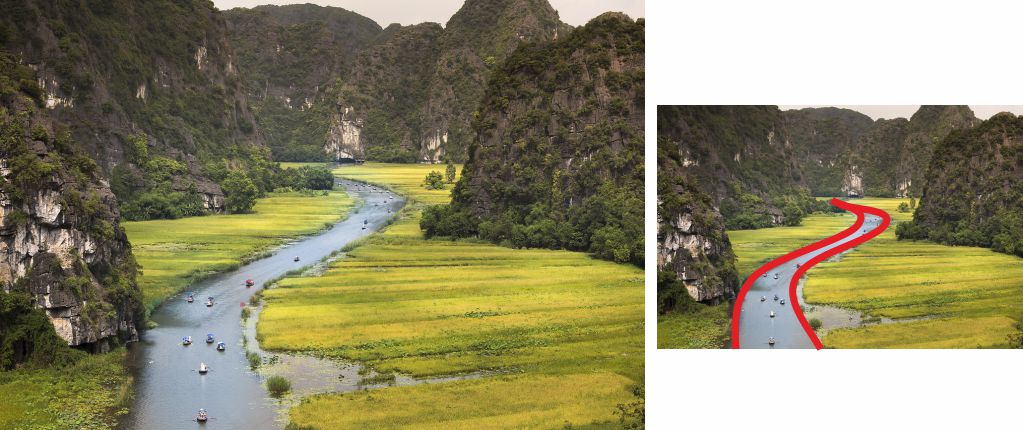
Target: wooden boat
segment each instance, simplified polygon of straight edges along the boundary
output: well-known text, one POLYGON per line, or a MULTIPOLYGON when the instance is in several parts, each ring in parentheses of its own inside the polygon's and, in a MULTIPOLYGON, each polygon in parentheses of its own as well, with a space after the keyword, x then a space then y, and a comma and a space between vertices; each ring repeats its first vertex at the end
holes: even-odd
POLYGON ((205 363, 201 361, 198 372, 201 374, 205 374, 207 373, 209 369, 205 363))
POLYGON ((200 409, 196 417, 196 421, 199 422, 207 422, 208 418, 208 414, 207 413, 204 409, 200 409))

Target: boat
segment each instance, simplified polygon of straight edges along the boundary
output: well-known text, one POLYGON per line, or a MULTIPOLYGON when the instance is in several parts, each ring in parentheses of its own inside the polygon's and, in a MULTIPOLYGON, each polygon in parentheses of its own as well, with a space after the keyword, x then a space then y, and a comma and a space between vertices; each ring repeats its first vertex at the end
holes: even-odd
POLYGON ((183 345, 186 346, 190 345, 192 342, 191 336, 184 336, 182 342, 183 345))
POLYGON ((294 262, 298 262, 300 261, 300 257, 299 256, 295 256, 293 260, 294 262))
POLYGON ((775 339, 772 337, 770 337, 768 341, 769 345, 772 345, 772 347, 775 343, 775 339))
POLYGON ((773 311, 770 312, 770 317, 773 318, 775 317, 775 312, 773 311))
POLYGON ((186 300, 189 304, 190 303, 194 302, 194 298, 193 294, 190 293, 186 298, 186 300))
POLYGON ((212 307, 214 303, 212 297, 208 297, 206 304, 207 307, 212 307))
POLYGON ((226 346, 225 342, 219 342, 216 347, 218 351, 222 351, 226 350, 226 346))
POLYGON ((780 302, 781 305, 784 305, 785 304, 785 300, 783 299, 781 299, 780 302))
POLYGON ((254 286, 254 280, 250 279, 247 279, 245 282, 246 287, 250 287, 254 286))
POLYGON ((777 294, 775 295, 774 296, 774 300, 777 301, 779 300, 779 298, 777 294))
POLYGON ((205 374, 207 373, 209 369, 207 366, 204 362, 201 362, 199 367, 198 372, 201 374, 205 374))
POLYGON ((197 422, 206 422, 208 419, 208 415, 205 409, 199 409, 196 419, 197 422))
POLYGON ((211 344, 215 342, 214 336, 212 333, 208 333, 206 339, 206 343, 211 344))
POLYGON ((762 302, 766 301, 766 296, 762 296, 761 299, 762 302))

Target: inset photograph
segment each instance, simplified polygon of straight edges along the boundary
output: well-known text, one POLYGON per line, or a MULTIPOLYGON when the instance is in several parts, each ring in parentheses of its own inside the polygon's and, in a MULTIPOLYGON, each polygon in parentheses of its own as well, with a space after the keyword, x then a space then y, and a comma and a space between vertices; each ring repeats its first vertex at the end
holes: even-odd
POLYGON ((657 133, 657 314, 657 348, 1020 348, 1023 342, 1023 163, 1023 106, 658 106, 657 133))

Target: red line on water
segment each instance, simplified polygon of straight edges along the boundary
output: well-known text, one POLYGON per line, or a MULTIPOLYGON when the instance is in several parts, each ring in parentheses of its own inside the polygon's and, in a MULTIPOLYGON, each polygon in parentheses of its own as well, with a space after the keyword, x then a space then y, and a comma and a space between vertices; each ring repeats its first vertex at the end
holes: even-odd
POLYGON ((746 294, 759 277, 784 263, 806 254, 831 245, 852 234, 862 227, 866 213, 878 216, 882 219, 880 226, 861 236, 826 251, 808 261, 800 266, 790 280, 790 303, 802 327, 818 350, 824 347, 799 307, 799 301, 797 295, 798 282, 802 275, 814 265, 831 257, 868 241, 883 232, 890 225, 890 216, 883 210, 867 206, 853 204, 834 198, 829 202, 834 206, 856 214, 857 220, 852 226, 836 234, 825 239, 788 253, 762 266, 756 270, 747 278, 739 292, 733 312, 732 325, 732 349, 740 349, 739 323, 746 294))

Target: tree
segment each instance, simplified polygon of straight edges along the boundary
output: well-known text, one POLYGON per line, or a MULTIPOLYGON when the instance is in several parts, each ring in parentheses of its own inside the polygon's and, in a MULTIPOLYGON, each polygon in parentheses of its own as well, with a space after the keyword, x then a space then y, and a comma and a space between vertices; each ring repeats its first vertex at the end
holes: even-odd
POLYGON ((788 226, 794 226, 799 225, 804 215, 803 211, 798 205, 791 201, 783 207, 784 224, 788 226))
POLYGON ((456 170, 454 165, 449 162, 446 167, 446 171, 445 175, 447 184, 448 183, 454 183, 454 182, 456 175, 456 170))
POLYGON ((259 192, 256 186, 243 171, 237 170, 231 172, 221 185, 226 197, 226 208, 229 213, 242 213, 249 212, 254 205, 257 196, 259 192))
POLYGON ((905 213, 907 213, 911 211, 911 207, 905 202, 901 202, 898 206, 897 208, 898 212, 905 213))
POLYGON ((911 197, 909 203, 909 208, 911 209, 915 209, 916 205, 916 201, 915 197, 911 197))
POLYGON ((441 173, 437 171, 432 171, 424 178, 423 186, 428 189, 435 190, 444 189, 445 187, 441 173))

